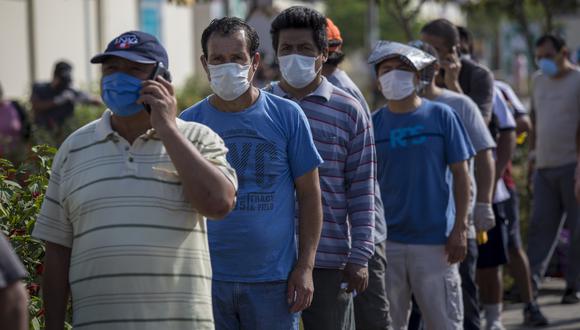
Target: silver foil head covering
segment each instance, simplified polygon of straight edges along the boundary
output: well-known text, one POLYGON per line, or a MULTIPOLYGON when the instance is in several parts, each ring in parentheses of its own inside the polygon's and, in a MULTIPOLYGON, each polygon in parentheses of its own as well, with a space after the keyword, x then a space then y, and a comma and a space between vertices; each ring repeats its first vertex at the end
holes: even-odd
POLYGON ((385 60, 392 58, 398 58, 410 66, 416 71, 420 71, 424 68, 436 61, 436 58, 416 48, 401 43, 381 40, 375 46, 368 59, 368 63, 375 66, 385 60))

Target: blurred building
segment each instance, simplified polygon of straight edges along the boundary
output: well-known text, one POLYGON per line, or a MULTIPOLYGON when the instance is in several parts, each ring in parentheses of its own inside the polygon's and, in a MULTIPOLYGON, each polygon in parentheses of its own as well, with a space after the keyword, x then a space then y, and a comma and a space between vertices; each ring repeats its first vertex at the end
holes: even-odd
POLYGON ((176 84, 180 85, 200 69, 199 58, 201 51, 200 43, 201 33, 213 18, 220 17, 228 13, 244 18, 248 0, 201 0, 195 1, 137 0, 22 0, 20 1, 0 1, 0 41, 3 46, 2 57, 0 64, 0 80, 8 97, 27 97, 33 81, 51 79, 53 64, 57 61, 63 59, 71 62, 74 66, 75 85, 87 89, 97 89, 100 77, 99 66, 91 65, 88 60, 95 54, 105 49, 107 42, 124 31, 138 29, 156 35, 166 47, 170 57, 170 68, 176 84))

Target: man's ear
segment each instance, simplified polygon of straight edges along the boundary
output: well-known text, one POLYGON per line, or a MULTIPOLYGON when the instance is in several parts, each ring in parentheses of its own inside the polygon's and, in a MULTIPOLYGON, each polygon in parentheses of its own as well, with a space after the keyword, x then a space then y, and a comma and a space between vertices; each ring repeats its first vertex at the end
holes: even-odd
POLYGON ((205 71, 208 79, 209 80, 211 81, 211 79, 207 65, 207 59, 204 54, 200 55, 200 60, 205 71))
POLYGON ((327 59, 328 61, 329 52, 328 47, 327 47, 323 49, 322 54, 322 64, 326 63, 327 59))
POLYGON ((257 71, 260 65, 261 59, 260 53, 259 52, 255 52, 255 53, 253 56, 251 66, 252 64, 252 69, 255 71, 257 71))

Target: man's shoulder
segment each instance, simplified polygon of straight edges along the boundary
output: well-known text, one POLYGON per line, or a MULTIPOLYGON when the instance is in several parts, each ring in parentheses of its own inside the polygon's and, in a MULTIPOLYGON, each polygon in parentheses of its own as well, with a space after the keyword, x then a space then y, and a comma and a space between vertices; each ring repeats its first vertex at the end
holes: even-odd
POLYGON ((468 75, 470 76, 485 77, 489 77, 492 81, 493 79, 493 75, 489 69, 485 66, 472 60, 466 59, 462 59, 461 62, 462 68, 462 72, 464 72, 468 75))
POLYGON ((207 104, 207 98, 204 98, 191 106, 182 111, 179 115, 179 118, 183 120, 188 121, 194 120, 195 116, 206 109, 208 105, 207 104))
POLYGON ((355 114, 358 116, 359 114, 364 116, 364 111, 359 101, 346 91, 332 84, 332 89, 329 102, 331 103, 333 107, 339 108, 344 111, 348 112, 353 115, 355 114))
POLYGON ((458 106, 472 110, 479 111, 478 107, 472 99, 466 95, 449 90, 445 90, 441 98, 441 102, 446 104, 452 107, 456 110, 453 106, 458 106))
POLYGON ((96 129, 99 123, 103 118, 99 118, 91 122, 90 122, 79 128, 69 135, 61 145, 59 148, 59 153, 63 153, 67 154, 71 151, 81 150, 85 147, 94 143, 97 142, 96 133, 96 129))

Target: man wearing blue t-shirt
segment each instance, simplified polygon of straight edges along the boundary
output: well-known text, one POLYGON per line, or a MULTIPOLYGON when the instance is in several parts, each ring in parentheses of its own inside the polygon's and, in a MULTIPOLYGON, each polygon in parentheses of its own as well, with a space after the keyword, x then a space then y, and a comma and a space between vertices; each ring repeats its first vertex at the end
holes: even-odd
POLYGON ((203 53, 201 60, 214 93, 182 113, 181 119, 202 123, 210 127, 222 137, 229 149, 228 160, 236 170, 239 182, 236 208, 223 221, 207 224, 213 273, 213 311, 217 329, 298 329, 298 312, 310 306, 314 289, 312 275, 316 251, 322 227, 322 211, 318 172, 322 160, 315 147, 306 117, 297 104, 252 87, 250 83, 259 64, 258 37, 255 30, 238 18, 226 17, 212 21, 202 34, 203 53), (295 236, 295 205, 298 201, 299 242, 298 257, 295 236))
POLYGON ((461 285, 457 264, 465 258, 467 246, 467 212, 469 203, 470 185, 467 160, 474 155, 474 150, 458 117, 449 106, 419 98, 416 93, 415 83, 418 79, 418 72, 435 61, 433 57, 415 48, 394 42, 379 41, 369 58, 369 63, 375 67, 381 91, 387 100, 387 105, 373 114, 373 122, 377 154, 378 180, 384 205, 386 221, 389 234, 386 247, 387 261, 387 294, 389 298, 394 329, 406 329, 412 294, 421 308, 427 329, 463 329, 463 315, 461 285))

